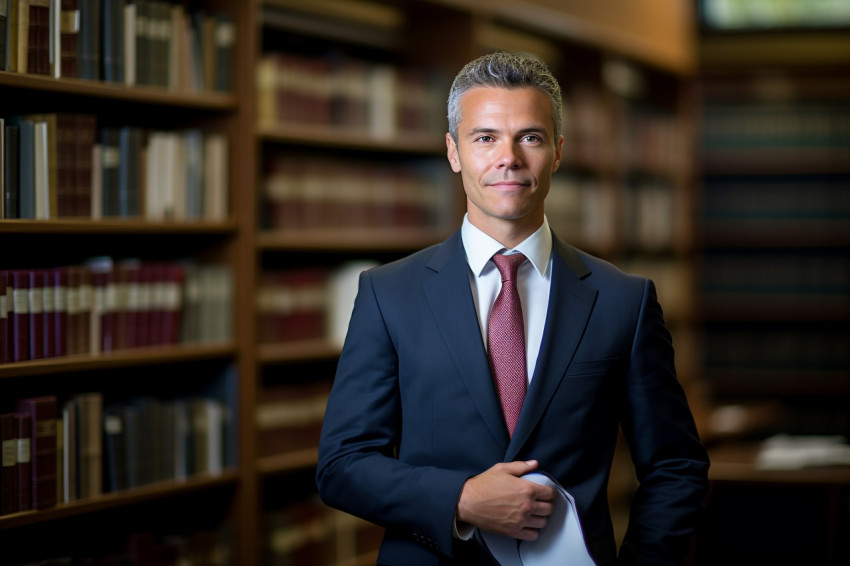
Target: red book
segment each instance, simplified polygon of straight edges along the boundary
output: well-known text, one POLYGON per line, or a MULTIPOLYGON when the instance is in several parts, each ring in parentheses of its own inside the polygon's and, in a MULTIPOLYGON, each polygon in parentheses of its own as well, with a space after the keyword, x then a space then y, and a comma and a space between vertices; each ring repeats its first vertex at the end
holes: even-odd
POLYGON ((64 356, 68 354, 68 268, 54 268, 51 272, 54 296, 53 337, 54 354, 57 356, 64 356))
POLYGON ((82 265, 79 269, 80 278, 79 287, 79 306, 81 314, 79 320, 79 324, 74 331, 79 333, 80 349, 78 353, 83 353, 87 354, 96 351, 96 346, 93 342, 92 320, 94 316, 94 295, 92 279, 92 274, 89 268, 82 265))
POLYGON ((2 442, 2 470, 0 474, 0 516, 16 512, 18 508, 17 481, 18 425, 15 413, 0 414, 0 438, 2 442))
POLYGON ((30 359, 40 359, 44 357, 44 324, 43 301, 44 290, 43 273, 39 270, 32 270, 28 272, 29 278, 28 298, 29 330, 30 338, 29 347, 30 359))
POLYGON ((7 285, 7 273, 4 271, 0 271, 0 364, 5 363, 9 361, 7 355, 7 337, 8 333, 7 329, 8 315, 8 311, 6 291, 7 285))
POLYGON ((29 291, 30 279, 29 272, 24 270, 13 270, 11 274, 12 290, 12 335, 12 361, 22 361, 30 359, 29 345, 30 341, 29 322, 29 291))
POLYGON ((31 417, 27 414, 16 414, 15 418, 17 426, 17 433, 18 437, 17 446, 17 458, 16 469, 18 500, 18 510, 21 511, 31 509, 32 505, 32 430, 31 417))
POLYGON ((154 276, 152 264, 145 262, 140 266, 139 277, 138 306, 136 325, 136 332, 137 346, 142 347, 151 345, 152 298, 153 292, 154 276))
POLYGON ((55 506, 57 499, 57 449, 56 440, 57 398, 53 396, 44 396, 31 398, 19 399, 16 404, 16 411, 29 417, 30 421, 31 455, 31 486, 32 508, 41 509, 55 506))
POLYGON ((55 357, 55 299, 56 297, 54 287, 52 274, 50 270, 42 270, 37 272, 36 279, 41 281, 42 293, 43 322, 42 333, 42 339, 43 357, 48 358, 55 357))
POLYGON ((93 304, 94 314, 91 320, 97 326, 94 334, 97 338, 97 351, 104 352, 112 352, 115 348, 115 334, 114 299, 110 297, 114 294, 114 283, 111 271, 92 271, 91 277, 93 292, 93 304))
POLYGON ((116 323, 119 327, 119 344, 121 348, 134 348, 140 346, 138 337, 139 321, 139 315, 141 308, 141 263, 137 260, 125 260, 118 263, 115 268, 115 273, 118 285, 119 305, 118 303, 119 314, 116 323))
POLYGON ((163 296, 162 339, 162 344, 178 344, 181 340, 181 322, 183 313, 182 304, 182 287, 185 276, 184 268, 178 263, 170 263, 165 265, 164 270, 163 296))
POLYGON ((76 78, 78 74, 77 71, 77 60, 79 25, 79 17, 78 0, 61 0, 61 20, 62 22, 60 36, 60 70, 61 77, 76 78))
POLYGON ((5 318, 1 322, 4 327, 4 339, 0 347, 0 355, 5 363, 14 361, 14 355, 13 346, 14 334, 12 326, 13 306, 13 284, 11 272, 4 270, 0 272, 5 284, 5 289, 1 298, 5 313, 5 318))

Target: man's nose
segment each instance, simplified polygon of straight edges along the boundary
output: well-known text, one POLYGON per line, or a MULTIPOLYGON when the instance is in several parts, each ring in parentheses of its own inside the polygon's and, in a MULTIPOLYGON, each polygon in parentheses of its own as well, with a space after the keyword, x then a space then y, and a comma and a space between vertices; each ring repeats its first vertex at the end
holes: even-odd
POLYGON ((521 158, 519 149, 516 144, 510 143, 512 144, 507 144, 503 147, 498 160, 498 164, 500 168, 506 168, 513 169, 518 168, 521 164, 521 158))

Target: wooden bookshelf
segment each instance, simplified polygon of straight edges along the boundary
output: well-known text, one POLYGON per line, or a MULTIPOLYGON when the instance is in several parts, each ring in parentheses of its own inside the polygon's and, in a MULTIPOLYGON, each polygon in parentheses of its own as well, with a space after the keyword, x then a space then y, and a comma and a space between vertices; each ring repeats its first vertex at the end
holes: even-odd
MULTIPOLYGON (((254 0, 246 2, 203 0, 199 7, 228 14, 235 28, 232 92, 208 92, 0 72, 5 117, 22 112, 92 112, 110 124, 165 130, 192 128, 226 135, 228 142, 228 214, 225 220, 150 220, 142 218, 54 218, 47 220, 0 219, 0 240, 15 242, 16 249, 0 269, 55 267, 103 254, 154 261, 191 260, 229 267, 233 276, 232 339, 219 343, 136 348, 95 355, 86 354, 0 365, 0 395, 76 394, 100 387, 106 401, 144 393, 165 398, 172 389, 181 393, 216 380, 223 368, 235 368, 238 392, 232 396, 238 455, 235 465, 214 476, 201 475, 105 494, 48 509, 0 516, 0 537, 5 540, 55 535, 68 518, 125 537, 111 517, 132 514, 134 525, 156 530, 178 508, 187 529, 225 527, 229 563, 249 566, 263 563, 268 549, 262 534, 269 516, 309 493, 310 475, 316 461, 315 446, 260 457, 256 413, 264 387, 331 379, 340 348, 333 340, 318 338, 278 344, 259 344, 256 297, 264 272, 287 267, 321 266, 330 273, 356 259, 388 261, 442 240, 458 226, 464 207, 463 192, 445 163, 445 98, 451 78, 466 61, 498 48, 533 51, 550 64, 563 85, 570 126, 562 173, 580 185, 582 231, 558 232, 580 247, 647 273, 659 262, 689 265, 692 260, 693 172, 689 148, 694 115, 691 84, 693 46, 687 1, 660 15, 644 1, 634 5, 657 15, 652 19, 612 20, 608 1, 591 10, 579 4, 538 0, 525 4, 471 0, 420 0, 400 3, 381 0, 254 0), (443 217, 406 225, 366 225, 350 227, 266 226, 264 217, 267 167, 276 155, 322 156, 328 164, 362 162, 382 170, 409 162, 429 172, 432 188, 446 190, 443 217), (264 119, 257 71, 267 54, 286 53, 321 61, 330 50, 370 68, 391 68, 397 77, 413 71, 438 81, 430 94, 437 98, 434 113, 416 127, 362 129, 264 119), (660 244, 635 243, 635 224, 623 221, 644 183, 659 183, 672 201, 660 244), (682 141, 684 157, 671 166, 661 166, 634 150, 648 147, 663 154, 664 146, 644 143, 633 131, 670 131, 682 141), (194 511, 181 501, 200 494, 205 502, 194 511), (292 478, 305 476, 308 489, 292 478)), ((627 458, 620 458, 611 493, 619 533, 633 481, 627 458)), ((569 230, 576 211, 552 209, 550 221, 569 230)), ((369 548, 334 563, 363 565, 376 559, 369 548)), ((684 350, 677 362, 681 376, 694 376, 694 358, 684 350)), ((690 333, 695 321, 686 309, 676 316, 676 332, 690 333)), ((67 537, 56 537, 50 558, 73 552, 67 537)))

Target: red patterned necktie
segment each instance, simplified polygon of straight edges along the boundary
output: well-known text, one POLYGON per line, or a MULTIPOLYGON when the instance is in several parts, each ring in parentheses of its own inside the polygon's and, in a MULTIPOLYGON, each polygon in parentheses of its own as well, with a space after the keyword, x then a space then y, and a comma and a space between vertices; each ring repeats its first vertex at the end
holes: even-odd
POLYGON ((488 354, 491 370, 499 396, 508 431, 512 437, 522 406, 527 388, 526 358, 523 314, 516 283, 516 278, 519 267, 526 259, 522 254, 505 255, 498 253, 493 256, 493 260, 501 275, 502 285, 491 311, 488 327, 488 354))

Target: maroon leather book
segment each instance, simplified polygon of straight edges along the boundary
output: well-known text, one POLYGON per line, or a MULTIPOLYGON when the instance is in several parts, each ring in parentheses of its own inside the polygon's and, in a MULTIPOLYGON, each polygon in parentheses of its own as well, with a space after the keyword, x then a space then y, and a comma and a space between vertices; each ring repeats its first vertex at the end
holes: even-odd
POLYGON ((29 321, 29 296, 30 276, 28 271, 22 270, 12 270, 11 277, 13 290, 12 313, 12 326, 13 336, 10 341, 12 342, 12 361, 22 361, 30 359, 29 346, 30 342, 29 321))
POLYGON ((2 322, 4 325, 5 338, 3 342, 0 346, 2 350, 0 354, 3 358, 4 362, 10 362, 14 361, 14 353, 13 344, 14 340, 13 321, 13 284, 11 271, 4 270, 0 271, 6 283, 3 300, 5 301, 6 313, 6 317, 2 322))
POLYGON ((2 439, 2 467, 0 474, 0 515, 15 513, 18 509, 17 482, 17 476, 18 424, 15 413, 0 414, 0 439, 2 439))
POLYGON ((93 300, 93 286, 91 270, 85 266, 80 266, 79 271, 80 276, 79 291, 79 304, 81 315, 79 318, 79 325, 73 330, 79 334, 80 348, 79 353, 89 354, 94 348, 92 344, 92 334, 93 300))
POLYGON ((164 267, 165 285, 163 311, 163 327, 162 344, 180 344, 182 327, 181 322, 183 314, 181 298, 182 287, 185 277, 185 271, 179 263, 169 263, 164 267))
POLYGON ((28 53, 27 72, 31 74, 37 74, 48 75, 50 72, 50 55, 49 51, 50 33, 50 9, 46 6, 41 6, 29 5, 28 53))
POLYGON ((17 446, 18 447, 16 468, 18 503, 18 511, 30 510, 32 507, 32 429, 31 418, 29 414, 16 414, 15 418, 17 426, 18 441, 17 446))
POLYGON ((57 501, 57 450, 56 439, 57 397, 47 396, 19 399, 16 404, 16 411, 29 417, 30 421, 31 455, 31 494, 32 508, 41 509, 55 506, 57 501))
MULTIPOLYGON (((79 27, 77 26, 66 25, 61 27, 60 38, 60 67, 61 77, 66 78, 77 78, 77 59, 79 27)), ((61 14, 63 22, 70 21, 79 21, 78 4, 78 0, 61 0, 61 14)))
POLYGON ((43 280, 43 272, 40 270, 32 270, 28 272, 29 276, 28 300, 29 328, 30 339, 29 348, 30 359, 40 359, 44 357, 44 323, 43 300, 44 285, 43 280))
POLYGON ((97 120, 95 115, 89 114, 76 114, 76 125, 74 132, 74 154, 75 160, 74 165, 75 189, 75 217, 92 217, 92 196, 91 192, 93 163, 92 158, 92 149, 95 143, 97 127, 97 120))
POLYGON ((53 287, 54 299, 53 336, 54 354, 57 356, 66 356, 68 353, 68 269, 60 267, 51 270, 51 276, 53 287))
POLYGON ((97 349, 101 352, 110 352, 115 350, 115 318, 110 306, 107 303, 107 296, 111 292, 109 288, 114 285, 112 274, 110 271, 91 271, 91 279, 94 295, 94 302, 93 307, 99 327, 97 349))
POLYGON ((42 306, 43 312, 42 319, 43 323, 42 332, 42 339, 43 357, 50 358, 55 356, 55 338, 54 334, 55 322, 55 294, 52 274, 50 270, 42 270, 37 273, 36 278, 41 281, 42 295, 42 306))

